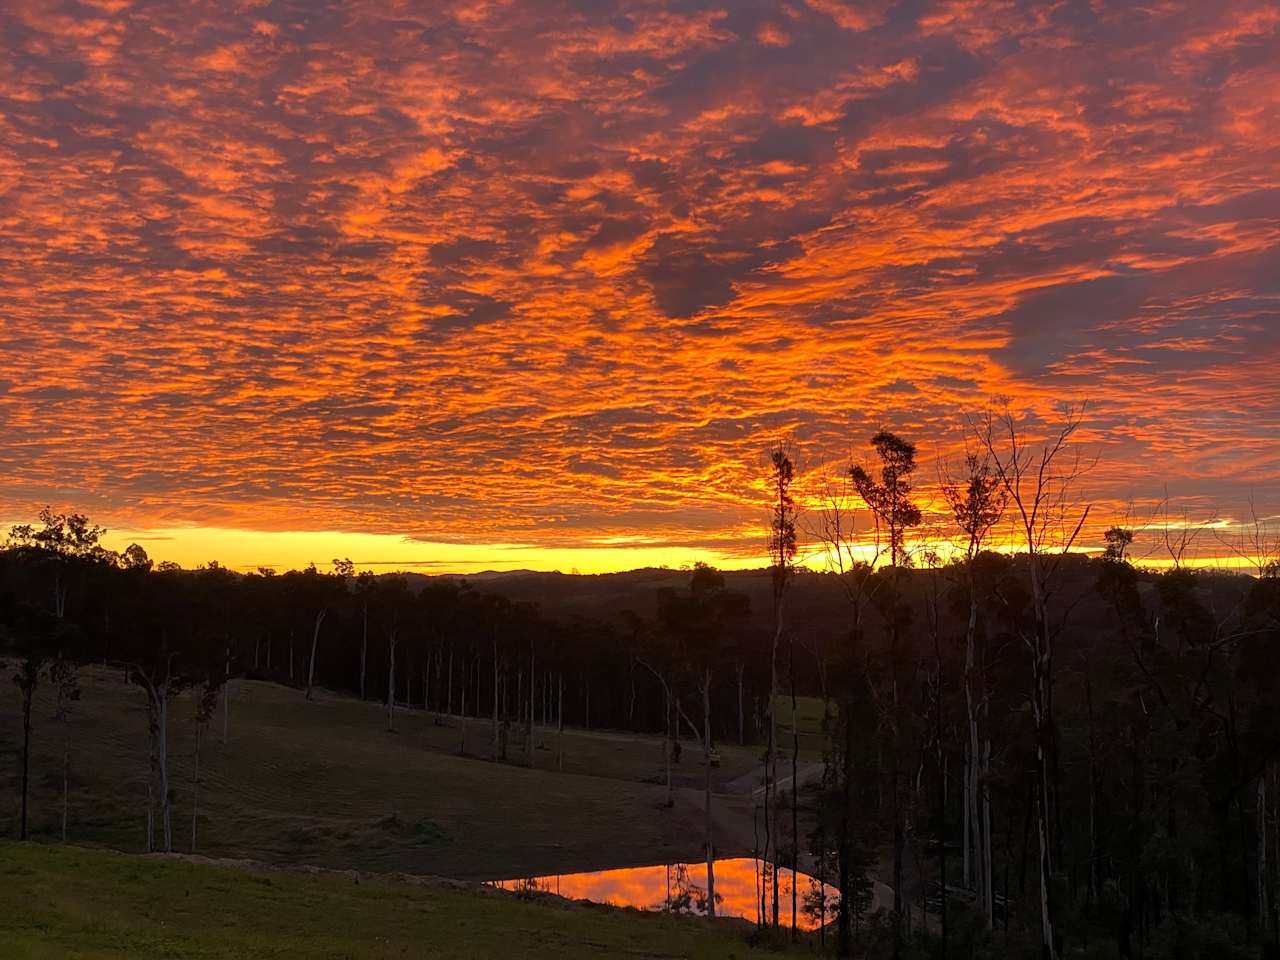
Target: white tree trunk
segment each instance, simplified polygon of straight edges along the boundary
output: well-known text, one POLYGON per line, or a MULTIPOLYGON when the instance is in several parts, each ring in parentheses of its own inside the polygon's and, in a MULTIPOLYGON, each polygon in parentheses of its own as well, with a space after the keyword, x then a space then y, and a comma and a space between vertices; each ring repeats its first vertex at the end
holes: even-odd
POLYGON ((394 728, 395 690, 395 665, 397 641, 396 631, 392 629, 389 635, 389 655, 387 701, 386 703, 387 711, 386 729, 391 732, 394 728))
POLYGON ((168 779, 167 745, 168 703, 168 685, 167 680, 158 689, 159 702, 158 723, 160 788, 162 808, 162 823, 164 842, 164 849, 166 853, 172 852, 171 800, 168 779))
POLYGON ((463 666, 463 671, 464 675, 460 690, 461 699, 459 721, 460 719, 460 736, 459 755, 465 755, 466 747, 466 735, 467 717, 466 708, 467 678, 467 667, 464 659, 463 666))
POLYGON ((229 707, 230 685, 229 681, 230 673, 230 647, 226 646, 223 693, 223 718, 222 741, 224 745, 227 743, 229 732, 229 707))
POLYGON ((191 848, 192 855, 196 852, 197 836, 199 776, 199 767, 201 732, 201 725, 198 723, 196 728, 194 742, 193 770, 192 783, 193 790, 192 801, 191 848))
POLYGON ((740 746, 745 745, 744 700, 744 673, 745 665, 740 661, 737 665, 737 703, 738 725, 738 737, 740 746))
POLYGON ((666 807, 671 808, 674 804, 672 778, 671 759, 674 742, 674 737, 679 732, 672 729, 673 706, 670 692, 665 680, 663 680, 666 736, 664 744, 664 755, 666 794, 666 807))
POLYGON ((72 770, 72 736, 67 725, 67 718, 63 717, 63 843, 67 842, 67 816, 70 809, 70 792, 68 787, 72 770))
POLYGON ((323 609, 318 613, 314 623, 313 638, 310 653, 306 693, 306 699, 311 700, 314 678, 319 633, 327 611, 323 609))
POLYGON ((1265 931, 1266 919, 1270 913, 1268 904, 1267 887, 1267 823, 1266 768, 1258 778, 1256 811, 1257 829, 1257 893, 1261 928, 1265 931))
POLYGON ((1030 556, 1029 561, 1036 626, 1033 655, 1033 680, 1032 703, 1037 743, 1037 757, 1040 791, 1040 800, 1037 813, 1040 848, 1040 896, 1043 956, 1049 960, 1058 960, 1052 887, 1056 868, 1052 772, 1052 739, 1054 734, 1052 712, 1052 655, 1046 601, 1035 556, 1030 556))
POLYGON ((980 791, 980 800, 982 808, 982 843, 980 860, 984 874, 983 881, 985 903, 989 906, 988 925, 994 924, 994 872, 992 846, 991 805, 989 790, 990 776, 991 742, 989 738, 983 742, 983 752, 980 769, 982 780, 980 791))
POLYGON ((966 742, 962 775, 963 808, 962 851, 964 885, 973 890, 974 883, 971 865, 971 851, 977 843, 976 833, 971 818, 971 796, 970 785, 973 761, 970 746, 966 742))
POLYGON ((527 762, 529 766, 533 766, 534 743, 535 699, 536 684, 535 651, 531 643, 530 656, 530 681, 528 690, 527 719, 528 717, 526 746, 527 762))
POLYGON ((492 711, 492 749, 496 757, 499 749, 499 691, 500 669, 496 633, 492 640, 493 662, 493 688, 492 711))
POLYGON ((780 831, 777 821, 777 727, 776 708, 778 688, 777 665, 777 652, 782 630, 782 618, 780 608, 776 617, 775 633, 772 642, 770 663, 771 669, 769 710, 769 739, 766 762, 767 766, 765 789, 766 859, 772 866, 773 882, 771 896, 771 923, 776 929, 779 924, 779 893, 777 881, 778 841, 780 831))
POLYGON ((707 916, 716 917, 715 893, 713 825, 711 780, 711 719, 710 696, 711 673, 708 669, 704 675, 703 687, 704 723, 703 732, 705 787, 705 826, 707 891, 707 916))
POLYGON ((360 664, 360 672, 359 685, 360 697, 362 701, 366 698, 367 655, 368 625, 368 604, 366 599, 363 605, 362 638, 360 664))
POLYGON ((964 687, 968 735, 965 754, 964 841, 964 873, 966 886, 978 891, 978 905, 987 929, 992 926, 993 908, 987 882, 990 867, 983 861, 989 848, 981 813, 979 768, 982 762, 982 753, 979 739, 978 700, 975 689, 976 673, 976 639, 978 608, 975 586, 970 582, 970 606, 967 626, 964 674, 964 687))

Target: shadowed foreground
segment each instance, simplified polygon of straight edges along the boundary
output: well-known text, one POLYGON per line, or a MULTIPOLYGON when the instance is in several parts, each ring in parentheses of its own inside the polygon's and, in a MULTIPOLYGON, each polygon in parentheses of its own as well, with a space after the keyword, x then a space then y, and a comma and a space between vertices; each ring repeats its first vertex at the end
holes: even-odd
POLYGON ((304 873, 189 862, 178 858, 136 856, 97 850, 0 843, 0 938, 6 958, 125 957, 243 958, 526 957, 552 958, 614 956, 713 958, 765 955, 746 944, 744 926, 578 905, 551 898, 532 903, 492 890, 437 881, 414 882, 336 874, 304 873))

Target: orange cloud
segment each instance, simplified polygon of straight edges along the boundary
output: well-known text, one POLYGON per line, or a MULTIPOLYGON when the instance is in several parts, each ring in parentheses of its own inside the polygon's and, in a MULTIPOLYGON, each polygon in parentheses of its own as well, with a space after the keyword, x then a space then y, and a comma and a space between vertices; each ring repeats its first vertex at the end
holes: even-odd
POLYGON ((367 0, 284 11, 259 3, 234 16, 218 5, 15 3, 6 10, 0 96, 0 514, 20 518, 44 502, 83 507, 115 527, 211 531, 335 531, 471 547, 518 543, 561 565, 560 551, 642 541, 665 557, 759 558, 761 451, 784 431, 801 443, 808 466, 836 463, 882 423, 924 442, 932 456, 956 451, 958 416, 1004 394, 1043 418, 1061 398, 1091 398, 1090 436, 1105 454, 1089 490, 1113 517, 1129 500, 1155 497, 1164 483, 1207 514, 1238 516, 1245 496, 1279 497, 1280 221, 1280 78, 1274 57, 1280 24, 1267 2, 1099 4, 1067 9, 1010 0, 1003 15, 960 0, 913 7, 814 0, 766 10, 721 4, 635 3, 616 15, 576 3, 476 3, 418 10, 367 0))

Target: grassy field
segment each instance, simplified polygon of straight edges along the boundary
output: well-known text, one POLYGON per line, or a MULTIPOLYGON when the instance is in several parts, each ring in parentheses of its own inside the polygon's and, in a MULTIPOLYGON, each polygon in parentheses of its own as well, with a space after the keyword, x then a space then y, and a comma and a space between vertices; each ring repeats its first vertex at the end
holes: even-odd
MULTIPOLYGON (((386 733, 381 706, 321 691, 308 703, 300 691, 264 682, 233 680, 229 742, 220 743, 221 710, 202 749, 198 854, 282 863, 480 879, 496 879, 680 860, 693 861, 702 856, 701 769, 696 746, 688 743, 677 771, 677 803, 665 809, 660 738, 605 732, 565 731, 564 773, 557 772, 554 730, 538 730, 533 768, 490 760, 488 722, 468 720, 467 756, 458 756, 459 726, 441 726, 420 710, 397 715, 397 734, 386 733)), ((90 667, 82 672, 83 699, 74 704, 68 727, 71 747, 70 841, 134 852, 144 850, 148 759, 144 697, 115 671, 90 667)), ((34 708, 31 831, 36 840, 55 840, 60 832, 62 730, 54 720, 52 696, 44 689, 34 708)), ((176 851, 190 851, 193 723, 191 699, 182 697, 172 708, 170 745, 176 851)), ((3 682, 0 698, 0 836, 17 837, 21 729, 17 689, 3 682)), ((736 794, 717 798, 718 852, 727 856, 751 853, 751 800, 736 794)), ((721 791, 756 767, 759 750, 723 743, 715 782, 721 791)))
MULTIPOLYGON (((801 696, 796 699, 796 711, 797 729, 801 735, 810 738, 821 736, 824 707, 822 698, 801 696)), ((774 701, 779 728, 787 737, 779 737, 784 740, 790 735, 792 711, 791 698, 787 695, 778 695, 774 701)))
POLYGON ((193 863, 174 857, 147 857, 80 848, 0 843, 0 940, 5 958, 195 958, 380 958, 425 957, 469 958, 546 957, 742 958, 765 954, 749 948, 744 928, 730 924, 581 906, 563 901, 523 901, 510 894, 436 881, 418 882, 193 863))

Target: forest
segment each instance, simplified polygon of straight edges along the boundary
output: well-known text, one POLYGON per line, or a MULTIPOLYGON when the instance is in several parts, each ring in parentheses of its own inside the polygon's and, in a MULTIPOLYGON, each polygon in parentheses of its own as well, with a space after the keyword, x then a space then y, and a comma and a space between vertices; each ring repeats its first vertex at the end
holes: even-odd
MULTIPOLYGON (((11 528, 0 556, 0 642, 22 700, 22 729, 4 732, 18 746, 16 837, 27 839, 31 728, 54 723, 82 696, 77 674, 88 665, 109 667, 145 694, 146 722, 136 730, 150 757, 145 804, 147 851, 186 849, 171 811, 179 785, 170 774, 170 704, 189 697, 203 733, 234 721, 233 678, 269 679, 308 701, 320 687, 380 703, 388 732, 409 709, 457 720, 458 754, 510 764, 532 763, 535 727, 628 730, 663 739, 668 804, 674 764, 700 763, 705 774, 706 911, 715 913, 712 769, 721 743, 759 750, 759 929, 781 926, 772 865, 798 867, 838 889, 837 897, 794 892, 823 920, 811 946, 841 956, 1280 957, 1280 564, 1271 528, 1255 520, 1240 551, 1254 566, 1232 571, 1195 566, 1188 525, 1109 525, 1097 549, 1083 549, 1091 509, 1079 490, 1089 463, 1069 416, 1055 433, 1033 437, 1023 424, 996 416, 976 425, 972 450, 925 501, 915 444, 886 430, 876 433, 862 458, 801 497, 791 455, 780 445, 767 459, 770 565, 759 570, 657 569, 594 576, 531 573, 481 578, 368 573, 347 559, 284 573, 155 564, 138 544, 114 553, 86 515, 43 510, 36 521, 11 528), (822 774, 798 789, 800 703, 815 704, 822 774), (872 911, 872 879, 891 888, 892 902, 872 911), (37 691, 54 694, 53 717, 32 709, 37 691)), ((54 776, 70 777, 72 744, 54 776)))

